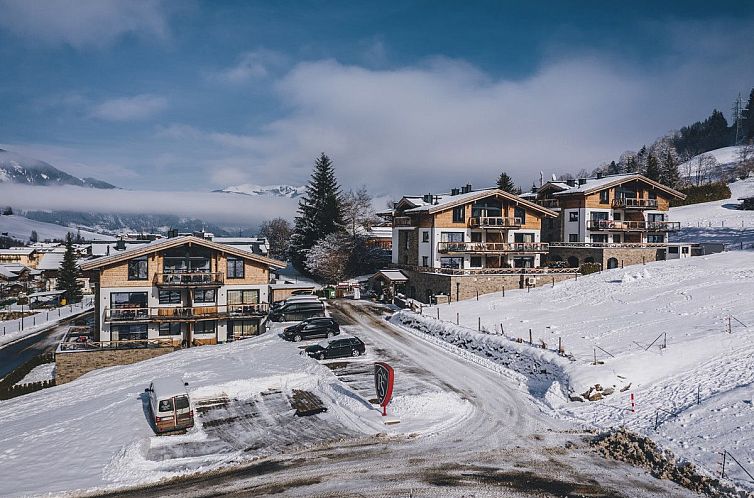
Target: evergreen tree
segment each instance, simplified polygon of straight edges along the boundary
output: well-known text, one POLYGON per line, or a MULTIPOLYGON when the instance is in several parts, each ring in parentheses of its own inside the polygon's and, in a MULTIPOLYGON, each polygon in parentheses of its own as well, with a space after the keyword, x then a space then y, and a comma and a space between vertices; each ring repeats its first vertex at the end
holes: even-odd
POLYGON ((81 301, 82 297, 81 285, 77 280, 80 276, 80 271, 76 262, 73 246, 73 238, 70 232, 66 235, 66 250, 61 264, 57 281, 57 289, 65 291, 64 293, 67 303, 76 303, 81 301))
POLYGON ((323 152, 315 161, 314 170, 304 196, 300 202, 290 246, 291 261, 299 271, 308 272, 305 263, 307 253, 315 244, 319 240, 329 235, 343 230, 342 203, 340 188, 336 180, 332 162, 323 152))
POLYGON ((754 88, 752 88, 746 107, 741 113, 743 132, 743 139, 745 143, 754 143, 754 88))
POLYGON ((501 172, 501 173, 497 181, 497 187, 502 190, 517 195, 521 193, 521 191, 515 184, 510 176, 505 172, 501 172))
POLYGON ((671 150, 667 150, 661 166, 660 183, 661 183, 672 188, 676 188, 680 181, 680 174, 678 166, 678 162, 674 156, 671 150))
POLYGON ((661 171, 659 163, 656 157, 650 152, 647 157, 646 166, 644 175, 648 178, 655 181, 659 181, 660 179, 661 171))
POLYGON ((34 243, 38 242, 38 235, 36 231, 34 230, 32 230, 30 236, 30 242, 34 243))

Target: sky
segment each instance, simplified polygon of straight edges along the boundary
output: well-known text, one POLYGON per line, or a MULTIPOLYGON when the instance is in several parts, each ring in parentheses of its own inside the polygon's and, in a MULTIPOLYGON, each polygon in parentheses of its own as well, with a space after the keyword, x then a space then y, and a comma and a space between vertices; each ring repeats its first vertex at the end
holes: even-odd
POLYGON ((344 190, 366 185, 374 195, 394 196, 444 191, 459 185, 489 186, 505 170, 525 189, 543 174, 589 170, 681 126, 707 117, 715 107, 727 114, 738 92, 746 96, 754 84, 754 1, 596 2, 416 1, 394 2, 329 1, 224 2, 139 0, 0 0, 0 147, 44 160, 74 175, 96 177, 124 188, 142 191, 206 191, 240 183, 302 185, 308 180, 315 157, 323 151, 331 157, 344 190))

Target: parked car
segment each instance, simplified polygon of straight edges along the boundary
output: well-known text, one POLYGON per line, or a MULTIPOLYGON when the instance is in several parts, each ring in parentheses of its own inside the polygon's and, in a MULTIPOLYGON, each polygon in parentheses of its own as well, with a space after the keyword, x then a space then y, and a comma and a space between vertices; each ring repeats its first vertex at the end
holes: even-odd
POLYGON ((291 292, 292 297, 293 296, 306 295, 313 295, 315 290, 311 289, 298 289, 291 292))
POLYGON ((269 319, 276 322, 285 321, 300 321, 314 317, 325 317, 325 306, 323 302, 319 301, 305 301, 303 302, 295 302, 287 303, 271 311, 269 315, 269 319))
POLYGON ((304 353, 310 357, 322 360, 326 359, 352 356, 357 357, 365 353, 365 345, 361 340, 355 337, 349 337, 347 338, 341 338, 328 341, 324 341, 318 344, 310 346, 304 349, 304 353))
POLYGON ((186 387, 189 383, 184 383, 179 377, 169 377, 155 380, 144 391, 149 394, 150 406, 155 428, 158 434, 192 428, 194 424, 193 411, 190 406, 190 399, 186 387))
POLYGON ((291 340, 295 342, 299 342, 303 339, 315 337, 332 337, 340 333, 339 324, 333 318, 327 317, 317 317, 305 320, 297 324, 284 329, 283 336, 286 340, 291 340))
POLYGON ((318 297, 314 295, 300 295, 298 296, 289 296, 287 299, 275 302, 272 307, 274 309, 279 308, 286 304, 297 302, 321 302, 322 300, 318 297))

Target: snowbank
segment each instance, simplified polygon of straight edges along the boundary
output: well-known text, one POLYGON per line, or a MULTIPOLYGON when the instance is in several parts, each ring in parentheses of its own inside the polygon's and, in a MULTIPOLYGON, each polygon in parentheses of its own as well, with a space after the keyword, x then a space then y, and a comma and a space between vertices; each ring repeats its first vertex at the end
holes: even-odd
POLYGON ((82 302, 49 310, 41 310, 34 314, 23 318, 23 330, 21 326, 22 319, 18 319, 5 321, 0 321, 0 348, 4 345, 27 336, 33 335, 58 323, 68 318, 90 311, 93 307, 93 299, 90 295, 83 298, 82 302))

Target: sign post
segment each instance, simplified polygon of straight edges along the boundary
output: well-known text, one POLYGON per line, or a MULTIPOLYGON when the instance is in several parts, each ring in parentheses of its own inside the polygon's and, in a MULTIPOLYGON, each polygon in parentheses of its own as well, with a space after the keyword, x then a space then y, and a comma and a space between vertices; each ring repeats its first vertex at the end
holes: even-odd
POLYGON ((375 369, 374 371, 375 387, 378 401, 383 410, 382 416, 387 416, 386 407, 390 401, 392 396, 394 381, 394 370, 387 363, 381 362, 376 362, 374 365, 375 369))

